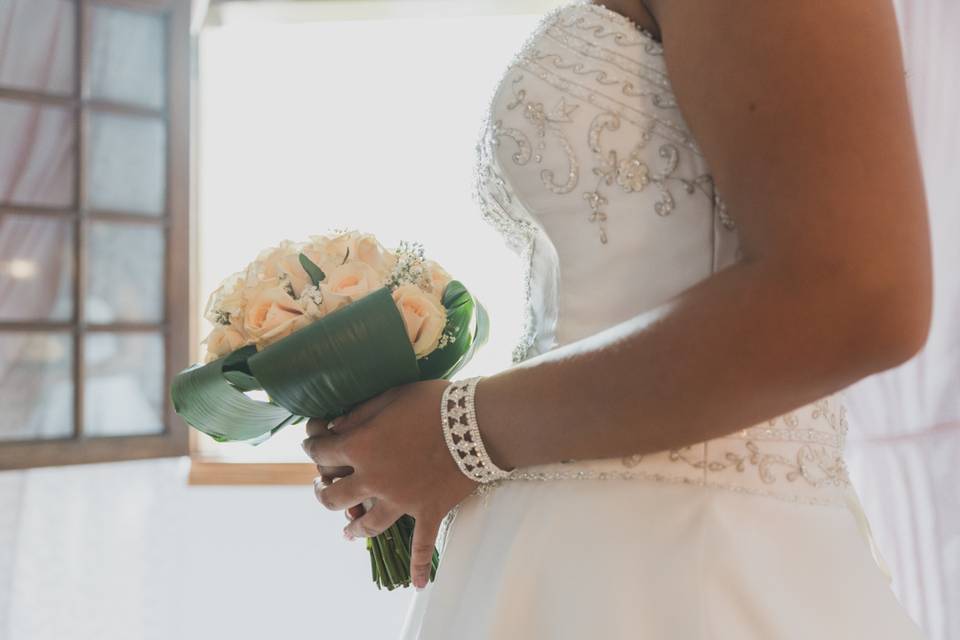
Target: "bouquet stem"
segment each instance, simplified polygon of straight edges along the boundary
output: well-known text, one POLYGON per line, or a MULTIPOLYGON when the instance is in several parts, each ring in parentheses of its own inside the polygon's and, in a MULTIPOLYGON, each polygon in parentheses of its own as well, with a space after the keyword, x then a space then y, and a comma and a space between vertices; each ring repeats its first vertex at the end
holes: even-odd
MULTIPOLYGON (((367 548, 370 555, 373 581, 379 589, 393 590, 398 587, 407 587, 411 585, 410 567, 411 547, 415 523, 412 517, 405 515, 383 533, 375 537, 367 539, 367 548)), ((430 580, 434 581, 439 561, 439 553, 434 549, 431 565, 430 580)))

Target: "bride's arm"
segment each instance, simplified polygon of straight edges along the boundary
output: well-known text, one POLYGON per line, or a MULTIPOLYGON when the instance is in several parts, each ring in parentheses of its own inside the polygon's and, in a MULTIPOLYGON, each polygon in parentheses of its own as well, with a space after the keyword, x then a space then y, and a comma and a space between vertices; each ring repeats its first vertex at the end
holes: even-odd
POLYGON ((855 0, 839 3, 661 0, 654 6, 665 43, 666 61, 677 100, 738 226, 744 260, 689 290, 662 307, 597 336, 563 347, 481 382, 476 392, 478 421, 493 460, 505 467, 663 450, 716 437, 759 422, 836 391, 865 376, 901 363, 917 352, 925 341, 931 311, 931 280, 925 198, 907 98, 895 16, 889 0, 855 0))
POLYGON ((666 47, 666 60, 678 102, 709 164, 739 229, 745 260, 686 292, 662 307, 595 337, 564 347, 482 382, 477 391, 477 415, 493 460, 507 467, 662 450, 716 437, 768 419, 842 388, 867 375, 897 365, 916 353, 925 342, 930 314, 930 262, 924 193, 908 106, 895 16, 888 0, 856 0, 839 3, 661 0, 656 8, 666 47))
MULTIPOLYGON (((478 425, 494 463, 507 468, 564 460, 615 456, 672 448, 725 434, 783 413, 911 357, 926 341, 931 305, 930 256, 924 192, 905 89, 895 18, 888 0, 848 0, 831 4, 745 0, 657 0, 654 6, 666 46, 667 62, 675 94, 739 228, 744 259, 652 312, 593 337, 556 350, 479 383, 476 394, 478 425)), ((310 421, 305 448, 326 475, 352 474, 331 485, 318 484, 317 496, 328 509, 343 509, 372 498, 374 508, 347 526, 347 535, 375 535, 405 513, 416 517, 411 566, 415 585, 425 585, 440 518, 476 486, 457 467, 440 435, 438 408, 446 382, 430 381, 395 389, 355 409, 330 432, 319 421, 310 421)))

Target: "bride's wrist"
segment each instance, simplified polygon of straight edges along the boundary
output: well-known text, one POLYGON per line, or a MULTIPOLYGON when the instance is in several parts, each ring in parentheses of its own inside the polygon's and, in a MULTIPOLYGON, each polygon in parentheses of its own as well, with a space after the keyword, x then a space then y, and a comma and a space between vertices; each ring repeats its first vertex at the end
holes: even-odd
POLYGON ((451 382, 442 394, 440 411, 443 436, 452 457, 463 474, 477 482, 486 483, 509 477, 510 471, 500 467, 492 456, 489 445, 482 433, 476 410, 476 394, 478 385, 482 378, 478 377, 451 382))

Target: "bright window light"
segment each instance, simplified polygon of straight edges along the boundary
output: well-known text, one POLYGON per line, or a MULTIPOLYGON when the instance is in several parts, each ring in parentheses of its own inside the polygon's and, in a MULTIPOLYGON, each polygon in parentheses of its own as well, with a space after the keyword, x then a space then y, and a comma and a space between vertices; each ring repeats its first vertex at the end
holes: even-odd
MULTIPOLYGON (((428 253, 477 294, 491 313, 491 340, 462 376, 493 372, 509 365, 511 350, 519 335, 521 318, 520 263, 497 233, 484 222, 472 197, 475 150, 482 119, 496 85, 513 54, 539 18, 532 14, 473 17, 406 17, 401 19, 333 20, 302 23, 243 23, 206 29, 201 36, 199 139, 199 310, 222 278, 246 265, 262 249, 285 239, 299 240, 339 228, 356 228, 374 233, 389 247, 402 240, 422 241, 428 253)), ((298 445, 303 429, 293 428, 257 448, 208 444, 212 455, 254 459, 305 461, 298 445)), ((207 322, 199 321, 201 336, 210 331, 207 322)))

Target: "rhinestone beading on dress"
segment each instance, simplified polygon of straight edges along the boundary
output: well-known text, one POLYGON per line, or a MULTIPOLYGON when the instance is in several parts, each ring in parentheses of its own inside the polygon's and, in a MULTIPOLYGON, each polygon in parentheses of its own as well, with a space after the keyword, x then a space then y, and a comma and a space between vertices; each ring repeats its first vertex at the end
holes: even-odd
POLYGON ((804 504, 842 506, 847 504, 846 490, 851 486, 842 454, 847 427, 844 406, 837 396, 830 396, 798 410, 771 420, 764 425, 749 428, 724 437, 683 448, 643 455, 633 455, 615 459, 569 462, 519 469, 512 472, 507 481, 624 480, 640 480, 716 488, 804 504))

